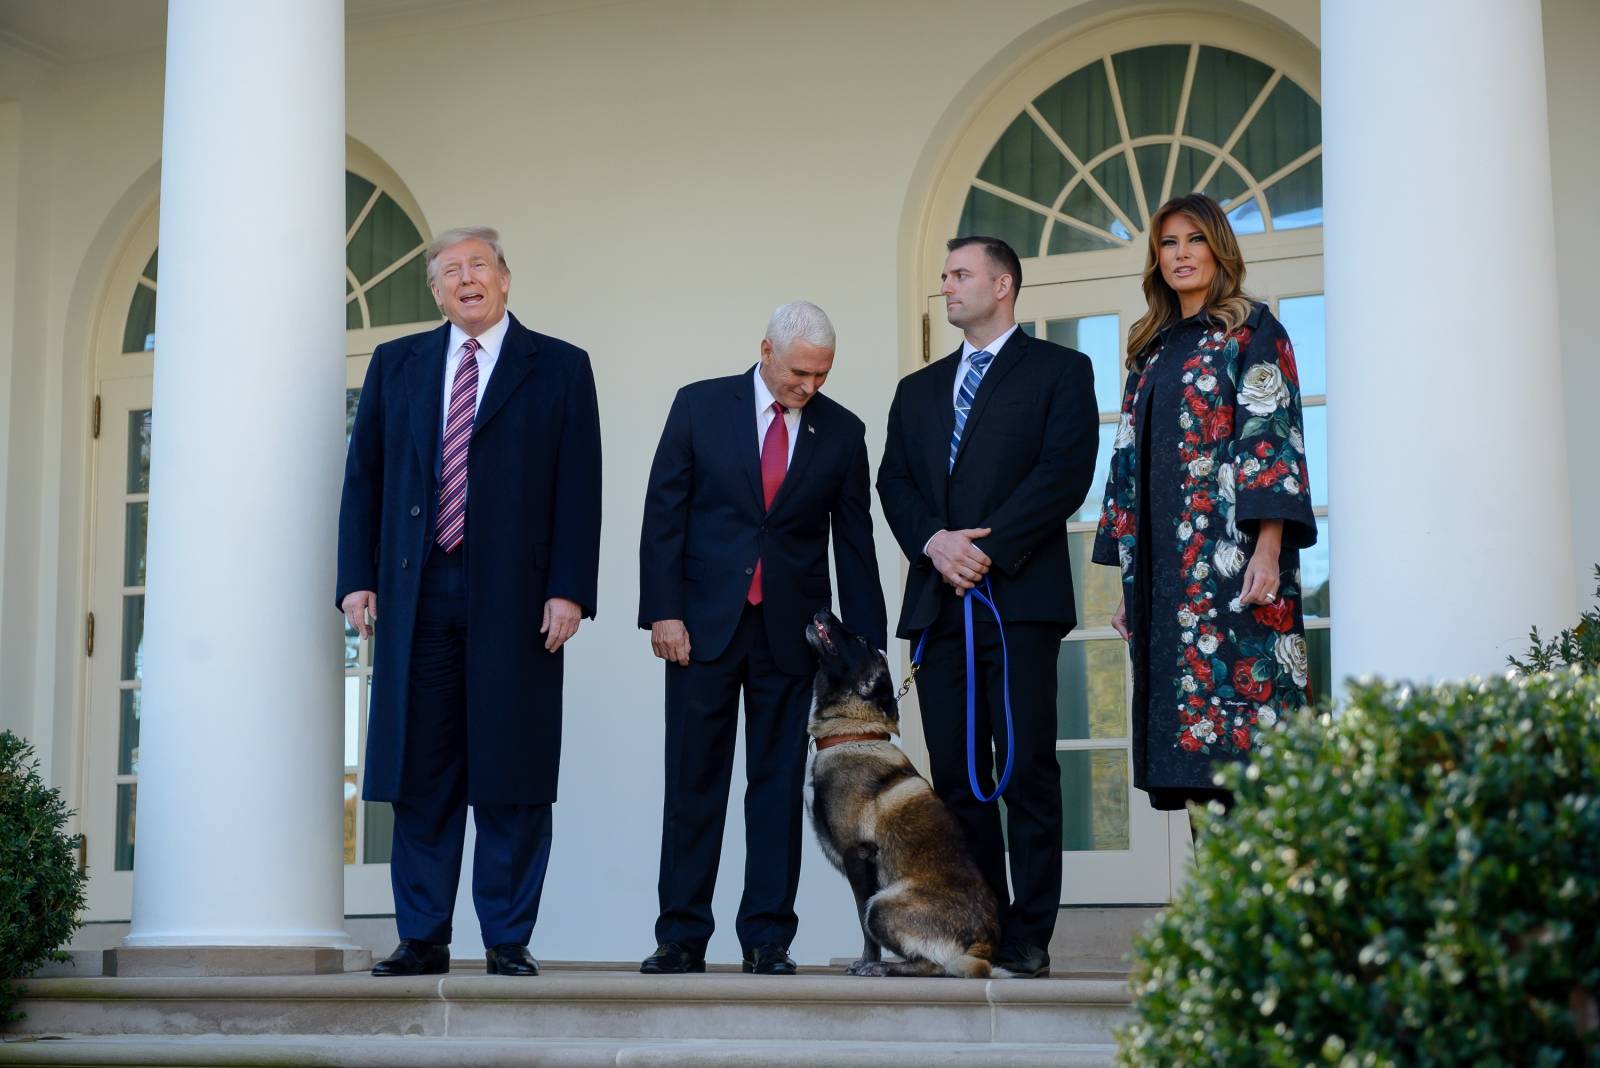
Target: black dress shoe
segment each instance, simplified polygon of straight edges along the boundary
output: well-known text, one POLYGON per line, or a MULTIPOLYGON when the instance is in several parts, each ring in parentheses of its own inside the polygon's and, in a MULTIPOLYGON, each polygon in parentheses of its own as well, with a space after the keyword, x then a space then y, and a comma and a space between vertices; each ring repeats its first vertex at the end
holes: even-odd
POLYGON ((395 951, 388 957, 376 963, 370 971, 375 976, 408 976, 442 974, 449 972, 449 947, 416 939, 402 939, 395 951))
POLYGON ((653 954, 644 959, 640 966, 640 972, 644 974, 666 974, 703 973, 706 969, 703 953, 696 953, 685 945, 675 942, 666 942, 657 946, 653 954))
POLYGON ((1010 977, 1028 978, 1047 977, 1050 972, 1049 955, 1045 949, 1019 941, 1007 941, 997 951, 993 961, 993 967, 1007 971, 1010 977))
POLYGON ((747 973, 770 975, 795 975, 797 969, 795 961, 789 956, 785 947, 777 944, 766 944, 744 952, 743 971, 747 973))
POLYGON ((536 959, 532 957, 526 946, 514 943, 505 943, 486 949, 486 967, 488 975, 525 976, 537 976, 539 972, 539 965, 536 959))

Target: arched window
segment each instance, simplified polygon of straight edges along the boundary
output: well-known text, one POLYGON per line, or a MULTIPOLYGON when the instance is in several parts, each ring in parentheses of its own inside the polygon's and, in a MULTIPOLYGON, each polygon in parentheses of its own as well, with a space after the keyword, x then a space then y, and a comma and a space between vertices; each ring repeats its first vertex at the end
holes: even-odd
POLYGON ((1107 55, 1061 79, 1027 104, 990 150, 971 185, 961 217, 959 232, 991 234, 1003 238, 1026 257, 1135 246, 1157 207, 1173 196, 1202 190, 1223 204, 1238 234, 1250 234, 1318 225, 1322 222, 1320 106, 1282 70, 1228 49, 1194 43, 1147 46, 1107 55))
MULTIPOLYGON (((363 176, 346 171, 346 291, 347 329, 354 330, 437 320, 437 307, 426 284, 423 251, 427 245, 418 227, 393 196, 363 176)), ((152 351, 155 347, 158 250, 154 252, 134 285, 123 332, 123 353, 152 351)))

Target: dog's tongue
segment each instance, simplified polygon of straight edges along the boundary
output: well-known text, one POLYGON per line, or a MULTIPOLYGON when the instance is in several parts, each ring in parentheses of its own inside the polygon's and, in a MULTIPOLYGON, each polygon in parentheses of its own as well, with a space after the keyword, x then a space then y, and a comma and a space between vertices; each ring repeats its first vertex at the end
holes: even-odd
POLYGON ((826 649, 830 652, 834 651, 834 647, 827 629, 825 625, 819 620, 814 623, 819 638, 826 649))

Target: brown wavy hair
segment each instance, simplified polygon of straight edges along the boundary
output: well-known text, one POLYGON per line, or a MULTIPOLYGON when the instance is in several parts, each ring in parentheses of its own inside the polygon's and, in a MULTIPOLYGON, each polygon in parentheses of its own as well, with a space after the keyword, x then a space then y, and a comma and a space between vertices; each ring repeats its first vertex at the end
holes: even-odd
POLYGON ((1193 193, 1171 199, 1160 207, 1152 217, 1148 232, 1147 262, 1142 277, 1142 286, 1147 302, 1147 311, 1130 328, 1125 364, 1130 370, 1139 363, 1161 330, 1183 319, 1179 297, 1163 278, 1160 268, 1160 241, 1165 222, 1174 215, 1181 214, 1193 220, 1205 238, 1218 267, 1207 294, 1203 311, 1230 332, 1244 324, 1251 312, 1251 302, 1243 290, 1246 266, 1232 227, 1219 204, 1204 193, 1193 193))

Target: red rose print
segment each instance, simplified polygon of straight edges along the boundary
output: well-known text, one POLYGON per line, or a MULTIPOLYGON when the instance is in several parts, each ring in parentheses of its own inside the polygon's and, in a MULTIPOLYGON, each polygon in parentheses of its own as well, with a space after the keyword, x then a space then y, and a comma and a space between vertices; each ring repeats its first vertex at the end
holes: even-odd
POLYGON ((1271 447, 1268 441, 1262 439, 1254 449, 1254 453, 1257 458, 1265 460, 1271 455, 1271 447))
POLYGON ((1297 388, 1299 384, 1297 366, 1292 346, 1288 338, 1279 338, 1276 343, 1281 372, 1290 386, 1297 388))
POLYGON ((1235 690, 1243 697, 1257 703, 1265 702, 1270 696, 1272 691, 1272 684, 1264 680, 1256 680, 1253 675, 1253 669, 1256 663, 1256 658, 1247 658, 1237 662, 1233 671, 1232 680, 1235 690))
POLYGON ((1287 633, 1292 629, 1294 618, 1294 606, 1292 598, 1280 598, 1267 604, 1256 606, 1253 610, 1254 618, 1272 630, 1281 633, 1287 633))
POLYGON ((1237 727, 1232 732, 1232 737, 1235 745, 1238 749, 1247 750, 1250 748, 1250 735, 1248 729, 1241 727, 1237 727))
POLYGON ((1191 500, 1191 505, 1194 510, 1200 512, 1210 512, 1214 510, 1214 504, 1208 492, 1202 490, 1193 494, 1191 500))
POLYGON ((1191 752, 1197 751, 1201 748, 1201 744, 1195 736, 1187 731, 1181 734, 1179 741, 1179 745, 1183 750, 1191 752))
POLYGON ((1247 327, 1241 327, 1235 334, 1241 348, 1247 347, 1253 336, 1253 331, 1247 327))
POLYGON ((1207 424, 1207 432, 1211 441, 1219 441, 1227 438, 1233 433, 1233 410, 1231 406, 1222 406, 1214 410, 1207 424))
POLYGON ((1113 534, 1119 538, 1132 534, 1134 527, 1134 517, 1132 511, 1127 509, 1114 508, 1113 534))

